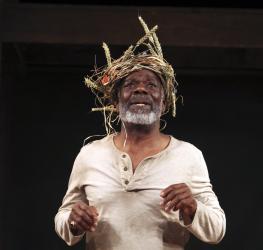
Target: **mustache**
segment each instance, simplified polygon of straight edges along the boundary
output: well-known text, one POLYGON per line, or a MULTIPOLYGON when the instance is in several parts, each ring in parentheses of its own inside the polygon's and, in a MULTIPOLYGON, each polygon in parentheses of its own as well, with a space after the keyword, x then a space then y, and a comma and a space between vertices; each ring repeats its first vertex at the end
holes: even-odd
POLYGON ((151 97, 147 95, 137 94, 136 95, 132 95, 129 100, 127 104, 129 106, 136 103, 141 103, 151 105, 153 104, 153 101, 151 97))

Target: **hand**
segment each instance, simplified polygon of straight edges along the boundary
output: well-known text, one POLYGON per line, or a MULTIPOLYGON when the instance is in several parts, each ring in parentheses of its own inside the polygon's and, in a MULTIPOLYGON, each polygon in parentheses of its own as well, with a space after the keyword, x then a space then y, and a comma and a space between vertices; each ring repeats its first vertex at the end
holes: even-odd
POLYGON ((167 212, 174 210, 174 211, 179 210, 182 217, 186 225, 191 223, 194 217, 197 207, 197 203, 195 199, 193 197, 189 187, 184 183, 180 183, 178 184, 174 184, 169 186, 162 191, 160 195, 163 199, 163 200, 160 205, 161 205, 162 209, 163 209, 167 212))
POLYGON ((98 218, 98 213, 95 207, 87 205, 87 204, 81 201, 76 203, 75 203, 70 214, 68 221, 70 225, 70 229, 73 235, 79 235, 85 232, 86 231, 95 231, 95 227, 97 226, 98 218))

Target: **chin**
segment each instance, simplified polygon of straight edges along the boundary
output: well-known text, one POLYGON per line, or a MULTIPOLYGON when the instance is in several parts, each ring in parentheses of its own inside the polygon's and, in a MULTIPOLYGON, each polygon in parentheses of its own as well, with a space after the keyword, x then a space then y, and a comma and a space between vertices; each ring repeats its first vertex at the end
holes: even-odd
POLYGON ((155 113, 151 111, 152 112, 135 112, 127 111, 124 116, 121 117, 121 119, 125 122, 131 123, 137 125, 151 125, 156 122, 159 118, 155 113))
POLYGON ((148 115, 152 112, 154 112, 148 107, 133 107, 129 109, 128 112, 130 112, 134 114, 141 114, 148 115))

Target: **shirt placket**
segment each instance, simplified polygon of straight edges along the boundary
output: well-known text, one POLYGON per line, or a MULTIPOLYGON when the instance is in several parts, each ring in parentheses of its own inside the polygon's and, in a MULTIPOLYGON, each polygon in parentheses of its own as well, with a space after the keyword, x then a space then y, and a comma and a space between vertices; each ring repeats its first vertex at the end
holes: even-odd
POLYGON ((121 179, 121 183, 124 189, 127 190, 129 185, 131 181, 131 179, 133 175, 132 163, 130 158, 128 154, 124 153, 121 153, 120 158, 120 164, 119 164, 121 179))

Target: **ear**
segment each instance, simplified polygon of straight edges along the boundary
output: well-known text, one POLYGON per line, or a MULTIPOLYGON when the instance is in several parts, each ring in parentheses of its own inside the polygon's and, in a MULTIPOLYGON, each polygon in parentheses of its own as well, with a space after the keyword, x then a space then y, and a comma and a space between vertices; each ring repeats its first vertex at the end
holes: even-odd
POLYGON ((162 101, 162 106, 161 113, 164 114, 166 109, 166 102, 164 97, 162 101))

